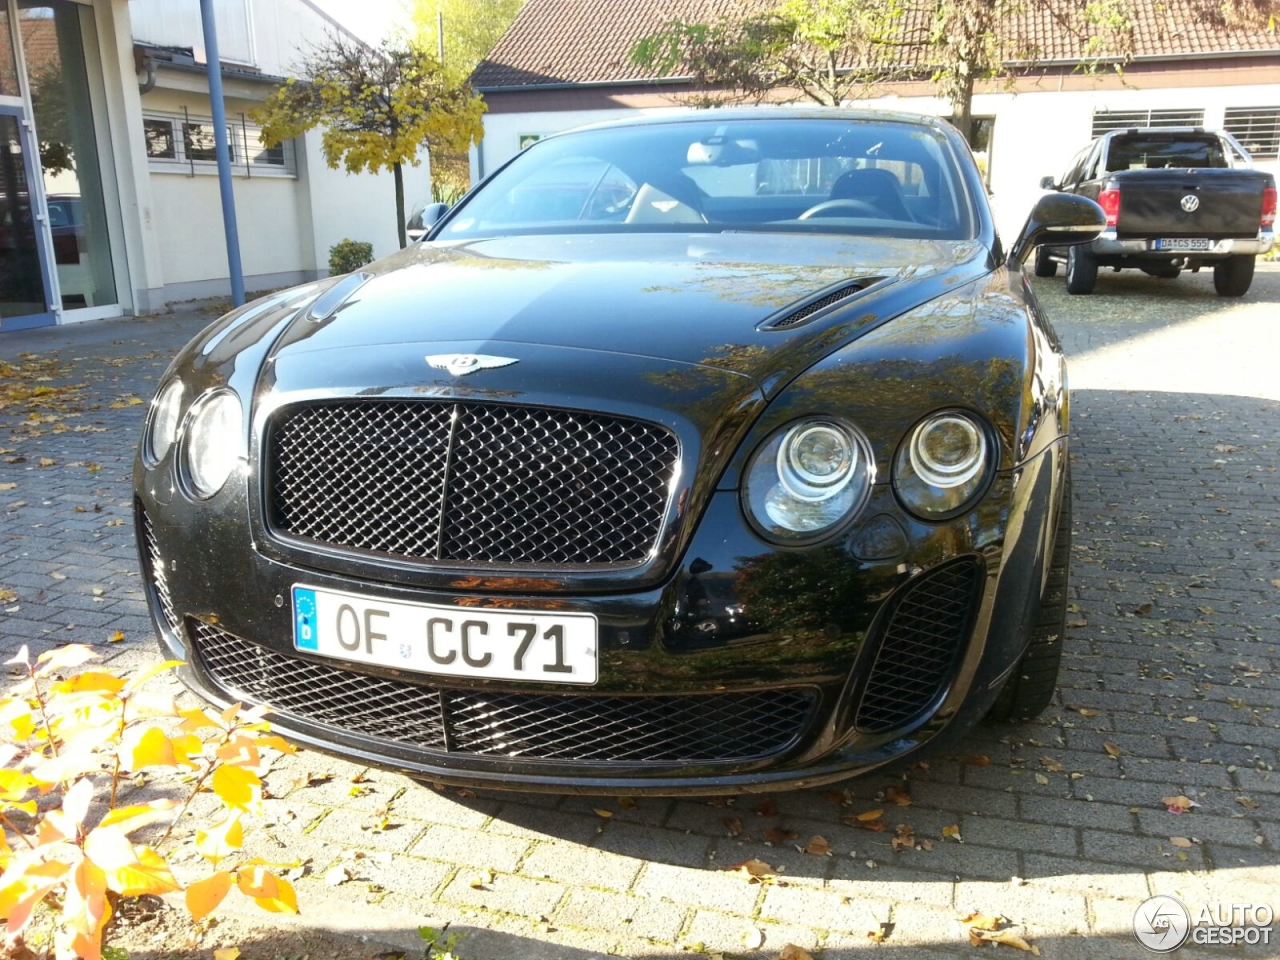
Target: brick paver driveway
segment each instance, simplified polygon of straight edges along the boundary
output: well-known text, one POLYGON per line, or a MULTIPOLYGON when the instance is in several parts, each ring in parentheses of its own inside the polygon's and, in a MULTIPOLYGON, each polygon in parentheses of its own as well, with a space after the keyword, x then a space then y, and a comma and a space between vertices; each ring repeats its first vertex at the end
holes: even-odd
MULTIPOLYGON (((694 951, 773 958, 789 942, 825 957, 956 956, 973 953, 956 918, 976 910, 1009 917, 1048 958, 1143 956, 1131 937, 1134 907, 1151 893, 1175 893, 1191 904, 1263 900, 1280 908, 1280 777, 1277 764, 1280 677, 1280 270, 1269 266, 1244 301, 1218 300, 1206 275, 1170 281, 1105 274, 1094 297, 1067 298, 1060 279, 1037 282, 1074 359, 1075 558, 1072 613, 1059 703, 1034 724, 982 727, 951 756, 837 790, 725 801, 596 799, 436 790, 374 770, 363 783, 356 767, 315 754, 299 754, 270 774, 267 824, 248 839, 257 854, 308 859, 308 875, 298 882, 305 923, 412 941, 417 923, 448 920, 467 933, 463 956, 584 958, 604 954, 672 958, 694 951), (752 858, 772 864, 784 882, 756 885, 721 868, 752 858), (1200 804, 1186 815, 1167 812, 1161 798, 1179 794, 1200 804), (856 814, 883 808, 884 832, 859 827, 856 814), (814 834, 829 842, 830 856, 800 852, 814 834), (893 851, 900 824, 911 828, 917 845, 893 851), (890 784, 910 795, 909 806, 883 796, 890 784)), ((129 468, 145 399, 175 349, 210 316, 175 316, 0 337, 0 358, 52 379, 5 384, 10 396, 37 386, 84 385, 0 412, 0 588, 18 594, 0 607, 0 645, 104 642, 119 629, 125 639, 104 649, 126 663, 151 656, 129 519, 129 468)))

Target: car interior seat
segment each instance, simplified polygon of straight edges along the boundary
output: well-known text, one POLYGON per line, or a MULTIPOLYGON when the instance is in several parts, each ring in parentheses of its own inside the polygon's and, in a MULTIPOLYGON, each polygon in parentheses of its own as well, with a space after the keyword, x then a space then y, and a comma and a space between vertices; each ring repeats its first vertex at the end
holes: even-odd
POLYGON ((887 219, 908 220, 912 219, 903 201, 898 178, 888 170, 873 168, 848 170, 833 183, 830 193, 830 200, 851 199, 868 203, 884 214, 887 219))

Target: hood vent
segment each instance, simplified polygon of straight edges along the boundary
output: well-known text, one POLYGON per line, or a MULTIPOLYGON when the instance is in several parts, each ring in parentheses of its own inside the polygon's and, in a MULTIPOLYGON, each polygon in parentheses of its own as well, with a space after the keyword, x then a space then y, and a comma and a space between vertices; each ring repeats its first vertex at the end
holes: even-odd
POLYGON ((765 321, 760 325, 760 329, 771 330, 790 329, 806 321, 815 315, 848 299, 881 282, 883 278, 872 277, 843 284, 818 295, 806 302, 797 309, 786 308, 787 310, 765 321))

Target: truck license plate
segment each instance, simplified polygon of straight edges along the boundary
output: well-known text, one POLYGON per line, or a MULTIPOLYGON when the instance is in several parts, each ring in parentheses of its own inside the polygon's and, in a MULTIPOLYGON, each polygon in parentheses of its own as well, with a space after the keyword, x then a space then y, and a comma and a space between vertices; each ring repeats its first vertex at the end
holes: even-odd
POLYGON ((1215 242, 1206 238, 1161 238, 1155 240, 1153 249, 1163 251, 1208 251, 1213 249, 1215 242))

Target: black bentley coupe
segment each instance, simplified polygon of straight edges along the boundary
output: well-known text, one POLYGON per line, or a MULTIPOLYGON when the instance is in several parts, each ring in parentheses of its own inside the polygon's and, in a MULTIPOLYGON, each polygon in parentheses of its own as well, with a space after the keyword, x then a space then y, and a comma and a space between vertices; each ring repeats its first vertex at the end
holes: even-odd
POLYGON ((137 533, 152 611, 166 655, 185 660, 184 682, 211 702, 267 704, 277 727, 299 742, 436 781, 570 792, 724 793, 821 784, 873 769, 982 719, 1033 716, 1051 701, 1060 653, 1070 552, 1069 404, 1063 355, 1020 266, 1037 244, 1091 241, 1106 219, 1090 199, 1047 195, 1009 249, 997 237, 980 175, 963 138, 939 119, 875 112, 761 109, 690 113, 587 128, 542 140, 499 168, 452 209, 429 208, 426 239, 359 272, 275 294, 226 315, 195 338, 170 366, 151 405, 135 467, 137 533))

